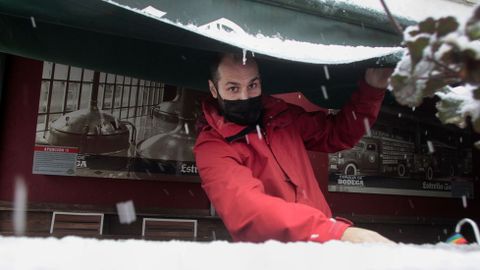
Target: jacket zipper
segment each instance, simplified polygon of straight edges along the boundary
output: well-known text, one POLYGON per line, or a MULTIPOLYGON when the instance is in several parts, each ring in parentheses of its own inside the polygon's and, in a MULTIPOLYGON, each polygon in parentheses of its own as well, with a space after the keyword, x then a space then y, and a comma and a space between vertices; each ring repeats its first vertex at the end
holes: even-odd
POLYGON ((276 156, 271 148, 266 131, 267 130, 262 130, 262 133, 265 139, 267 146, 275 160, 279 168, 281 169, 285 176, 285 181, 289 181, 290 182, 296 187, 295 183, 294 185, 293 183, 288 175, 279 162, 276 156))

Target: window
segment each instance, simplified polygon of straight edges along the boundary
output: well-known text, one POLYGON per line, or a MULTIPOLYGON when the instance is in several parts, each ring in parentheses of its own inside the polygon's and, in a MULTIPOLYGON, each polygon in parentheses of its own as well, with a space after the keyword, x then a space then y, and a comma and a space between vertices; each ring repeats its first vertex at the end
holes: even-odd
POLYGON ((368 144, 367 147, 367 151, 376 151, 376 145, 374 144, 368 144))
POLYGON ((359 149, 364 149, 365 145, 365 143, 361 142, 358 143, 353 147, 359 149))

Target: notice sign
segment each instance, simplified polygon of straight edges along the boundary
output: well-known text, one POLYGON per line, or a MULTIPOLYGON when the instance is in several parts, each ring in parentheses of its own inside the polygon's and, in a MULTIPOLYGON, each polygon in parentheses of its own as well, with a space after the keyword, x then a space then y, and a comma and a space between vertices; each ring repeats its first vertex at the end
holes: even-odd
POLYGON ((66 175, 70 176, 75 174, 76 165, 77 157, 79 151, 78 148, 70 147, 46 146, 38 146, 38 145, 34 147, 34 153, 33 168, 32 173, 35 174, 60 175, 66 175))

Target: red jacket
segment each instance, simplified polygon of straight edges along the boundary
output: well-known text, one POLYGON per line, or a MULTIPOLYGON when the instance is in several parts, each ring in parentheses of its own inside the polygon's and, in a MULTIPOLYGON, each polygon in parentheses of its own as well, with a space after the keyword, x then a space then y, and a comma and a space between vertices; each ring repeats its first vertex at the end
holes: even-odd
POLYGON ((264 96, 262 101, 264 108, 263 123, 265 128, 260 135, 253 131, 230 142, 225 140, 240 133, 245 127, 225 120, 218 112, 218 107, 213 99, 203 103, 204 116, 207 123, 199 133, 194 150, 203 188, 235 241, 259 242, 271 239, 282 241, 310 241, 323 242, 333 239, 340 239, 346 229, 352 223, 333 219, 330 209, 317 183, 306 149, 321 152, 334 152, 353 147, 365 133, 364 117, 373 125, 378 114, 385 92, 374 88, 361 81, 359 89, 352 95, 351 99, 337 115, 328 115, 324 112, 307 113, 302 108, 269 96, 264 96))

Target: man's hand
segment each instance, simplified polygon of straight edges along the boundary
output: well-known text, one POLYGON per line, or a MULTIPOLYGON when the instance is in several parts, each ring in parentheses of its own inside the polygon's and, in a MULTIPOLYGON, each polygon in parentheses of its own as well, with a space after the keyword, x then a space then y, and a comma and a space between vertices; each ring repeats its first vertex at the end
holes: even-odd
POLYGON ((346 241, 354 243, 395 243, 390 240, 373 231, 354 227, 350 227, 345 230, 345 231, 341 239, 342 241, 346 241))
POLYGON ((365 76, 365 80, 369 85, 373 87, 382 89, 386 89, 388 85, 388 81, 390 77, 394 70, 393 68, 368 68, 366 71, 365 76))

